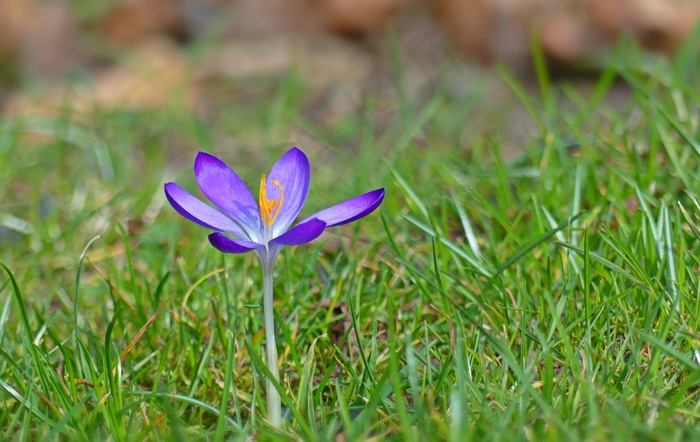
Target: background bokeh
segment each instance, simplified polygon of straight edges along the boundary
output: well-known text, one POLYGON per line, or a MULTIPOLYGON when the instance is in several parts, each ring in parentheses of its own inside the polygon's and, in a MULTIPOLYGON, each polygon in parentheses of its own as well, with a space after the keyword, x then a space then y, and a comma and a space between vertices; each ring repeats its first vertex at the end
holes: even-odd
POLYGON ((478 70, 497 61, 522 74, 530 71, 532 47, 540 48, 554 67, 572 70, 602 62, 620 36, 627 35, 647 48, 665 54, 672 53, 692 31, 700 13, 700 2, 689 0, 371 0, 113 0, 97 2, 84 0, 0 0, 0 106, 6 115, 46 112, 66 102, 68 92, 76 108, 96 106, 105 109, 161 106, 177 93, 198 111, 227 96, 221 94, 220 82, 282 78, 294 69, 310 87, 308 108, 327 121, 354 110, 360 94, 390 90, 393 79, 389 68, 392 52, 402 56, 405 92, 418 102, 434 91, 438 79, 455 93, 480 91, 495 92, 484 85, 491 73, 478 70))

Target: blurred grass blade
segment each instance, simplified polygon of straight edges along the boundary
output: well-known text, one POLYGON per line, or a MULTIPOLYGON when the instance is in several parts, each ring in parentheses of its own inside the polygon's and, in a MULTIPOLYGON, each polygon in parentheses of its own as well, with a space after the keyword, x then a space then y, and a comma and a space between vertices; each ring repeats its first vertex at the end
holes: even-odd
POLYGON ((115 172, 111 156, 105 143, 87 128, 81 126, 77 123, 69 120, 57 120, 41 117, 20 118, 11 124, 0 125, 0 130, 7 131, 33 133, 45 135, 58 139, 78 147, 88 152, 92 151, 96 159, 103 178, 108 181, 112 180, 115 176, 115 172))

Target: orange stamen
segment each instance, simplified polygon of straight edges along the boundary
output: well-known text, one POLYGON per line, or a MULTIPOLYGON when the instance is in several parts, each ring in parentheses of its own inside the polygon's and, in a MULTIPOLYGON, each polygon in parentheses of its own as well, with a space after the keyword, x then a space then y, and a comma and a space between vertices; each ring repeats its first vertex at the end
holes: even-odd
POLYGON ((278 187, 280 194, 278 200, 267 200, 266 175, 262 175, 261 179, 259 201, 260 199, 260 211, 262 220, 270 228, 279 214, 283 200, 284 193, 281 184, 276 180, 272 180, 271 183, 278 187))

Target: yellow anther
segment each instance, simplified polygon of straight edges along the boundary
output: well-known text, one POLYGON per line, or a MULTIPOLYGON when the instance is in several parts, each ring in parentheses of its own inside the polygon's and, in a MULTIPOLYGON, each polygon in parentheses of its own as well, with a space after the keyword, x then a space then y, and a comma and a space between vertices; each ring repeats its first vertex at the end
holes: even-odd
POLYGON ((260 211, 262 220, 270 228, 279 214, 282 205, 284 193, 281 185, 277 180, 273 180, 270 182, 279 188, 279 199, 275 200, 267 200, 266 175, 262 175, 261 180, 259 201, 260 199, 260 211))

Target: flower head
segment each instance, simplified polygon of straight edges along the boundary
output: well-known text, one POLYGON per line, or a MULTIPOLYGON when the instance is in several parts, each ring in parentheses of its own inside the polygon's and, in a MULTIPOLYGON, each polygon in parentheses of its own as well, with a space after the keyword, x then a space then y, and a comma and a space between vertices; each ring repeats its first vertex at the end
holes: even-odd
POLYGON ((213 247, 225 253, 243 253, 253 250, 266 262, 273 262, 282 246, 303 244, 318 238, 325 228, 345 224, 366 216, 377 208, 382 202, 385 192, 382 188, 360 195, 321 211, 302 220, 293 227, 289 228, 299 213, 307 197, 310 175, 310 169, 307 156, 295 146, 283 155, 266 175, 262 175, 260 187, 258 205, 244 183, 232 169, 215 156, 202 152, 197 155, 194 167, 195 177, 201 191, 213 203, 215 208, 201 201, 173 182, 165 183, 165 192, 168 200, 175 210, 189 220, 216 231, 208 236, 213 247))

